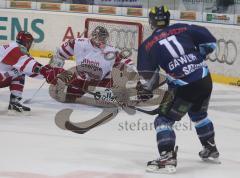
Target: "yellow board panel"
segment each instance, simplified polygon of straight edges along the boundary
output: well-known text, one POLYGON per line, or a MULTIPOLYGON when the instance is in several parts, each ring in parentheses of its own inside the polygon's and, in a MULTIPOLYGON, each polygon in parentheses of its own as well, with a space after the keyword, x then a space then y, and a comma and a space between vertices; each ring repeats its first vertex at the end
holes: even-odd
MULTIPOLYGON (((30 50, 30 52, 31 56, 36 57, 47 58, 51 58, 54 53, 53 51, 44 51, 34 50, 30 50)), ((74 60, 74 57, 71 57, 70 60, 74 60)))

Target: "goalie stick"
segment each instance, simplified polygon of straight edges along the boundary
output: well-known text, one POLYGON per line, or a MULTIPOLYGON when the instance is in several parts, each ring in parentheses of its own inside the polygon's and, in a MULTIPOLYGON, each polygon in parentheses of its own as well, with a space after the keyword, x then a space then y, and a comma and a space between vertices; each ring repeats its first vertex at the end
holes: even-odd
MULTIPOLYGON (((74 110, 68 109, 66 109, 61 111, 57 113, 55 117, 55 121, 56 125, 65 130, 69 130, 75 133, 82 134, 83 134, 94 128, 103 124, 111 120, 117 115, 119 108, 119 106, 125 111, 129 114, 137 112, 136 111, 136 110, 147 114, 154 115, 158 114, 158 108, 155 109, 151 111, 144 110, 140 108, 138 108, 134 106, 129 106, 128 103, 126 105, 124 102, 118 101, 117 95, 112 97, 115 98, 115 105, 113 102, 111 108, 103 108, 103 111, 99 115, 94 118, 87 121, 80 122, 76 123, 74 123, 70 121, 70 117, 73 111, 74 110)), ((101 97, 101 93, 87 90, 83 90, 84 92, 94 96, 95 99, 100 99, 101 97)), ((165 84, 167 80, 163 80, 165 81, 160 82, 156 88, 157 88, 165 84)), ((135 105, 141 102, 137 100, 131 104, 135 105)), ((119 94, 121 95, 121 88, 119 94)))
MULTIPOLYGON (((64 109, 58 112, 55 117, 55 122, 57 126, 65 130, 68 130, 78 134, 84 134, 90 130, 107 122, 115 118, 119 111, 119 106, 121 106, 124 110, 123 105, 118 103, 118 105, 113 105, 113 107, 111 108, 103 108, 103 111, 97 116, 92 119, 86 121, 75 123, 74 123, 70 121, 70 117, 73 111, 72 109, 64 109)), ((151 111, 147 111, 136 107, 134 106, 130 106, 126 105, 126 107, 128 107, 134 110, 137 110, 144 113, 152 115, 158 114, 158 108, 155 109, 151 111)), ((87 93, 94 96, 95 99, 95 97, 99 98, 99 92, 85 91, 87 93)), ((159 85, 160 86, 166 83, 166 81, 162 81, 159 85)))
MULTIPOLYGON (((74 123, 70 121, 70 117, 72 112, 72 110, 63 110, 58 113, 57 114, 55 118, 56 125, 57 125, 61 128, 66 130, 66 129, 79 134, 83 134, 92 129, 111 120, 112 119, 116 116, 118 112, 119 106, 123 108, 126 111, 124 107, 129 108, 132 110, 139 111, 150 115, 154 115, 158 114, 160 105, 159 107, 155 109, 150 111, 139 108, 135 106, 136 104, 141 103, 137 100, 134 102, 132 106, 127 103, 120 101, 116 98, 118 95, 112 97, 115 98, 116 102, 112 108, 104 108, 103 112, 101 114, 94 118, 90 120, 82 122, 76 123, 74 123), (109 110, 106 109, 111 109, 109 110)), ((160 75, 161 75, 168 79, 168 81, 175 82, 183 84, 186 84, 180 79, 176 79, 164 73, 158 71, 160 75)), ((86 90, 83 90, 84 92, 94 96, 94 98, 101 98, 101 94, 99 97, 99 92, 95 92, 86 90)), ((162 81, 164 82, 160 82, 156 88, 157 88, 165 84, 167 80, 162 81)), ((121 81, 120 80, 121 84, 124 83, 121 81)), ((123 89, 125 85, 122 85, 123 89)), ((127 92, 126 89, 125 92, 127 92)))
MULTIPOLYGON (((109 108, 104 108, 102 112, 99 115, 92 119, 87 121, 76 123, 74 123, 70 121, 70 117, 73 111, 70 109, 66 109, 61 111, 56 114, 55 118, 55 122, 60 128, 69 130, 75 133, 82 134, 83 134, 94 128, 103 124, 111 120, 116 116, 119 111, 117 104, 115 107, 109 108)), ((151 111, 147 111, 136 107, 134 106, 125 106, 130 108, 147 114, 154 115, 158 113, 158 108, 155 109, 151 111)), ((98 92, 86 91, 85 92, 87 93, 94 96, 94 98, 98 98, 100 97, 98 92)), ((164 81, 159 84, 159 86, 160 86, 166 83, 166 81, 164 81)), ((124 107, 122 105, 118 103, 122 108, 124 107)), ((117 101, 117 97, 115 100, 117 101)))
POLYGON ((79 134, 83 134, 94 128, 107 122, 115 118, 118 112, 118 107, 114 107, 112 108, 103 108, 103 111, 97 116, 92 119, 85 121, 77 123, 72 122, 70 121, 70 117, 73 111, 72 109, 64 109, 58 112, 55 117, 55 122, 57 126, 65 130, 69 130, 75 133, 79 134))
MULTIPOLYGON (((122 106, 127 107, 128 107, 134 110, 136 110, 146 114, 153 115, 159 114, 158 113, 158 111, 159 107, 152 110, 146 110, 139 108, 135 106, 130 105, 123 103, 119 103, 117 99, 117 96, 113 96, 113 97, 119 106, 124 107, 122 106)), ((95 97, 93 98, 101 98, 101 97, 99 92, 96 92, 84 90, 84 92, 85 92, 93 96, 95 97)), ((157 88, 165 84, 166 84, 167 81, 165 80, 163 81, 162 82, 158 84, 157 88)), ((140 102, 140 101, 136 101, 135 104, 141 103, 140 102)))
MULTIPOLYGON (((69 130, 75 133, 79 134, 83 134, 94 128, 103 124, 111 120, 116 117, 116 116, 119 111, 119 106, 128 113, 130 113, 126 111, 126 108, 130 108, 132 110, 141 112, 146 114, 153 115, 159 114, 159 107, 165 103, 160 103, 160 105, 156 108, 152 110, 145 110, 137 107, 133 105, 129 105, 124 103, 122 103, 117 100, 117 96, 113 96, 114 99, 115 97, 116 104, 112 103, 112 107, 110 108, 103 108, 103 111, 99 115, 92 119, 85 121, 77 123, 74 123, 70 121, 70 117, 73 111, 74 110, 68 109, 66 109, 61 111, 57 113, 55 119, 56 125, 65 130, 69 130)), ((185 82, 180 79, 176 79, 166 74, 160 72, 160 75, 165 76, 168 80, 173 81, 178 83, 185 84, 185 82)), ((97 98, 101 98, 101 94, 99 92, 95 92, 86 90, 83 91, 87 93, 94 96, 95 100, 97 98)), ((159 87, 164 85, 167 81, 167 80, 163 80, 165 81, 160 82, 156 88, 160 88, 159 87)), ((140 102, 136 100, 134 104, 136 105, 136 104, 140 103, 140 102)))

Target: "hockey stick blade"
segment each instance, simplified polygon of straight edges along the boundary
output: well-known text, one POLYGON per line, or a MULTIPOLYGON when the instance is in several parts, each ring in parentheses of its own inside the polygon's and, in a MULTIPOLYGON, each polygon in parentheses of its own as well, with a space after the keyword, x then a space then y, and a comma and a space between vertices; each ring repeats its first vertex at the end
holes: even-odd
POLYGON ((101 124, 105 121, 112 117, 113 115, 113 113, 111 113, 109 114, 108 115, 104 117, 100 120, 99 121, 94 123, 88 127, 84 128, 79 127, 73 124, 73 123, 69 121, 68 120, 65 124, 66 129, 71 131, 75 133, 82 134, 83 134, 92 129, 95 127, 96 127, 101 124))
POLYGON ((159 107, 155 109, 151 110, 146 110, 133 106, 126 106, 130 108, 138 111, 149 115, 154 115, 159 114, 159 107))
POLYGON ((58 112, 55 117, 55 121, 56 125, 65 130, 68 130, 78 134, 83 134, 94 128, 107 122, 111 120, 116 116, 118 112, 118 108, 116 107, 114 108, 104 108, 102 112, 97 116, 92 119, 86 121, 75 123, 74 123, 70 121, 70 117, 73 111, 72 109, 64 109, 58 112))

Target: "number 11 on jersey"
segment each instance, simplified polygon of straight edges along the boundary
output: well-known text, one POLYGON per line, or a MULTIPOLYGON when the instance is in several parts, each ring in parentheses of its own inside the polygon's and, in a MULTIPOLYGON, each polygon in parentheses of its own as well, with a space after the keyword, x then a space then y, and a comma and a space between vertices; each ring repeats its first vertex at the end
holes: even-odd
POLYGON ((160 46, 161 45, 164 45, 172 56, 174 58, 179 58, 179 56, 173 47, 172 44, 173 43, 177 48, 181 56, 185 54, 185 52, 182 46, 177 39, 176 36, 173 35, 165 39, 159 41, 160 46), (170 43, 171 41, 172 43, 170 43))

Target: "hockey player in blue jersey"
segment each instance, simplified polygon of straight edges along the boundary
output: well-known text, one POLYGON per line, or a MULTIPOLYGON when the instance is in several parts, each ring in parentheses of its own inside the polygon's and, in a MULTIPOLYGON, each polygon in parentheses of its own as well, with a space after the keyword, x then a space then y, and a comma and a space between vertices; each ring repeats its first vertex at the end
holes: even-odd
MULTIPOLYGON (((143 42, 139 49, 138 53, 137 68, 140 75, 149 82, 149 72, 153 73, 157 70, 164 70, 171 79, 168 83, 169 88, 163 99, 164 103, 160 104, 159 109, 159 113, 154 122, 155 127, 157 134, 157 142, 160 155, 159 159, 148 162, 147 167, 147 171, 154 172, 175 172, 177 164, 177 149, 174 150, 176 137, 172 127, 175 121, 179 121, 186 113, 195 124, 196 131, 204 150, 199 152, 199 156, 204 160, 215 160, 220 156, 214 141, 214 128, 212 123, 208 116, 208 106, 212 90, 212 81, 210 73, 205 61, 207 55, 214 51, 216 44, 216 40, 212 34, 205 28, 200 26, 177 23, 169 26, 170 18, 170 12, 166 6, 150 8, 149 16, 149 23, 154 31, 152 35, 143 42)), ((146 87, 155 85, 151 85, 138 83, 137 87, 138 93, 138 98, 144 101, 151 98, 153 88, 146 87)))

